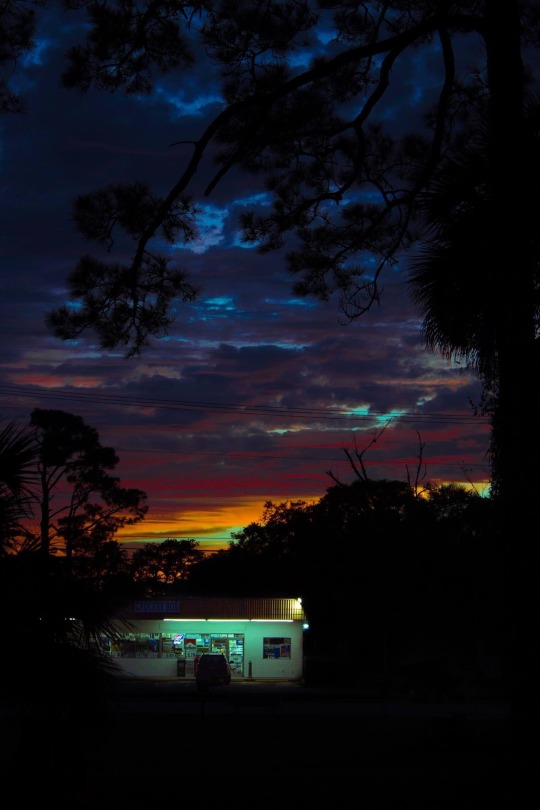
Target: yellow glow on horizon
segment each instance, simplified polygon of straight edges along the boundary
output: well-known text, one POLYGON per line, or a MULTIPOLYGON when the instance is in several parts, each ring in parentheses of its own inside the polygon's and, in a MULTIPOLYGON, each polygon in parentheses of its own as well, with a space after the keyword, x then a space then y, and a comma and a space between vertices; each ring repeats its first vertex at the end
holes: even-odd
MULTIPOLYGON (((228 548, 231 539, 231 533, 240 531, 251 523, 257 522, 261 519, 266 501, 271 500, 275 505, 291 500, 290 496, 282 495, 266 499, 258 497, 248 497, 229 506, 217 504, 215 499, 209 499, 205 509, 204 499, 200 504, 200 510, 187 509, 172 513, 169 518, 162 515, 159 519, 152 519, 151 505, 145 521, 133 526, 127 526, 118 532, 117 538, 119 543, 127 545, 142 545, 152 542, 161 542, 167 539, 193 539, 200 543, 203 550, 214 551, 228 548)), ((294 501, 303 500, 310 504, 321 498, 320 493, 294 497, 294 501)))
MULTIPOLYGON (((188 508, 184 510, 180 508, 169 516, 163 514, 153 520, 151 507, 145 520, 135 526, 128 526, 118 532, 117 539, 119 543, 132 548, 154 542, 162 542, 168 539, 194 539, 203 551, 213 552, 228 548, 232 540, 231 533, 240 531, 252 523, 259 522, 262 517, 265 503, 270 499, 275 505, 291 501, 304 501, 308 504, 317 502, 322 496, 320 492, 316 494, 299 495, 292 498, 286 494, 265 499, 247 496, 242 500, 229 505, 221 505, 213 498, 199 500, 200 509, 188 508)), ((468 490, 473 490, 483 497, 489 496, 490 482, 486 480, 480 482, 458 481, 452 482, 468 490)), ((434 484, 449 483, 441 480, 431 479, 434 484)))
POLYGON ((472 482, 468 481, 454 481, 450 482, 433 478, 430 479, 433 484, 440 485, 451 483, 463 488, 468 491, 474 491, 483 497, 488 497, 490 493, 491 483, 489 480, 472 482))

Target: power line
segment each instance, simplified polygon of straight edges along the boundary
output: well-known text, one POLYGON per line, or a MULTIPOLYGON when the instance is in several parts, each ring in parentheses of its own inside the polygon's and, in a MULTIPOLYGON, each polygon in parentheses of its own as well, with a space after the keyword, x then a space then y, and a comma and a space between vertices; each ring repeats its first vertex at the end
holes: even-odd
MULTIPOLYGON (((185 456, 193 455, 207 457, 211 456, 223 458, 236 458, 247 461, 256 461, 263 459, 304 461, 314 461, 323 463, 340 462, 351 464, 346 457, 332 457, 304 456, 284 454, 273 454, 254 452, 204 451, 196 450, 177 450, 160 448, 159 450, 150 449, 122 448, 115 447, 115 451, 119 454, 134 453, 140 454, 185 456)), ((368 466, 381 466, 412 465, 416 461, 394 460, 377 460, 373 459, 368 462, 368 466)), ((453 461, 445 463, 441 462, 446 466, 489 468, 489 463, 458 462, 453 461)), ((424 464, 429 464, 438 460, 424 458, 424 464)))
MULTIPOLYGON (((16 396, 25 398, 64 399, 74 402, 110 406, 130 407, 134 405, 164 410, 229 412, 241 416, 253 415, 311 420, 338 421, 344 422, 373 420, 388 416, 383 412, 371 411, 365 414, 329 413, 327 409, 268 406, 244 406, 238 403, 225 403, 133 397, 117 394, 94 393, 44 389, 26 386, 0 386, 0 395, 16 396)), ((115 451, 120 454, 139 454, 181 456, 219 457, 227 459, 252 460, 271 459, 279 461, 314 461, 321 464, 348 463, 345 458, 266 453, 191 450, 187 449, 176 450, 168 448, 152 449, 122 448, 115 445, 115 451)), ((464 426, 487 427, 486 420, 459 414, 424 414, 406 412, 387 419, 405 422, 420 422, 426 424, 458 424, 464 426)), ((490 469, 489 463, 458 461, 442 462, 445 467, 479 469, 490 469)), ((370 459, 369 466, 408 466, 415 461, 370 459)), ((160 430, 178 425, 158 423, 145 425, 145 431, 160 430)), ((424 458, 423 463, 427 465, 440 462, 424 458)), ((102 422, 100 428, 114 427, 102 422)))
POLYGON ((221 403, 210 401, 177 400, 145 397, 133 397, 117 394, 94 393, 34 388, 23 386, 0 386, 0 395, 14 397, 65 400, 90 404, 113 405, 127 407, 137 406, 164 410, 221 412, 232 413, 242 416, 289 417, 302 420, 345 421, 381 419, 404 422, 479 425, 479 420, 485 417, 460 414, 426 413, 406 411, 395 414, 371 410, 366 413, 351 413, 342 408, 320 408, 244 405, 240 403, 221 403))

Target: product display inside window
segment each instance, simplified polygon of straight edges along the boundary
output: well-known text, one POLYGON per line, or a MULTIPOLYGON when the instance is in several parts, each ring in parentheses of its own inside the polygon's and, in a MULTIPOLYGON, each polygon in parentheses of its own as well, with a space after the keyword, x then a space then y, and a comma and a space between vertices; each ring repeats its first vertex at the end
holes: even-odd
POLYGON ((277 637, 265 637, 263 641, 263 659, 291 659, 291 638, 277 637))
POLYGON ((125 658, 173 658, 185 662, 185 666, 179 667, 177 672, 185 672, 185 677, 195 677, 196 665, 199 657, 204 653, 223 653, 230 665, 232 676, 243 677, 244 671, 244 635, 230 633, 200 634, 186 633, 124 633, 111 643, 111 652, 113 656, 125 658))

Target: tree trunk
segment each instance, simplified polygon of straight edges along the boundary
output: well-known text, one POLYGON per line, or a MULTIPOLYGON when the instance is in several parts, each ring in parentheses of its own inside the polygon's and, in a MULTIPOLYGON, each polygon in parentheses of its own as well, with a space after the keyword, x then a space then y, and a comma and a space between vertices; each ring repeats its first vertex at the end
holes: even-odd
POLYGON ((49 531, 50 513, 50 495, 47 480, 47 471, 46 466, 42 466, 40 470, 41 484, 40 520, 40 539, 41 543, 40 550, 44 558, 48 558, 50 547, 49 531))
POLYGON ((538 530, 536 500, 540 495, 539 384, 535 328, 535 277, 538 258, 535 254, 532 236, 537 226, 532 220, 527 186, 532 168, 528 159, 527 136, 524 118, 524 76, 520 44, 520 3, 516 0, 486 2, 488 75, 490 97, 491 153, 489 157, 494 208, 493 225, 493 248, 487 259, 492 264, 496 312, 495 335, 498 360, 498 400, 493 420, 495 500, 499 512, 500 538, 505 581, 504 606, 506 621, 503 638, 505 671, 514 735, 513 783, 518 785, 530 779, 537 765, 531 760, 534 735, 527 737, 536 724, 540 678, 538 652, 539 587, 538 530))

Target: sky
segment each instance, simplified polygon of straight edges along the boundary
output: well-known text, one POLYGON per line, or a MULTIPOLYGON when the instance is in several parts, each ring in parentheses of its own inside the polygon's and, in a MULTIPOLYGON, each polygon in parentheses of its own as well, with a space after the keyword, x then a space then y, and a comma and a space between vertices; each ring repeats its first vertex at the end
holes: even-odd
MULTIPOLYGON (((228 545, 232 533, 261 518, 265 502, 317 501, 333 483, 329 471, 345 483, 355 478, 344 449, 363 451, 385 429, 363 458, 371 477, 405 480, 415 475, 421 441, 426 481, 464 483, 486 493, 489 477, 487 420, 474 416, 471 404, 480 401, 479 383, 462 367, 425 350, 418 317, 399 268, 385 276, 382 303, 354 323, 343 324, 337 303, 294 298, 283 254, 262 255, 240 243, 237 216, 255 202, 265 202, 258 179, 233 173, 205 200, 201 236, 192 246, 172 248, 173 257, 202 290, 195 304, 178 304, 178 317, 167 338, 153 343, 140 358, 125 359, 122 350, 102 351, 91 333, 72 343, 60 342, 45 327, 44 316, 67 300, 66 278, 81 256, 94 251, 72 224, 73 197, 118 182, 145 180, 165 194, 181 174, 193 147, 173 143, 195 137, 221 108, 218 90, 208 74, 191 72, 180 81, 168 78, 151 98, 93 92, 83 95, 59 85, 67 48, 83 31, 73 16, 56 10, 44 13, 35 50, 18 67, 13 82, 26 99, 26 112, 0 119, 0 185, 2 224, 0 231, 0 417, 27 423, 34 408, 60 409, 78 415, 98 431, 102 444, 114 447, 121 461, 115 471, 124 486, 137 487, 148 493, 147 519, 116 537, 128 547, 169 538, 197 540, 208 552, 228 545)), ((413 119, 420 94, 419 65, 402 74, 401 113, 413 119)), ((205 167, 190 191, 200 195, 212 166, 205 167)))

